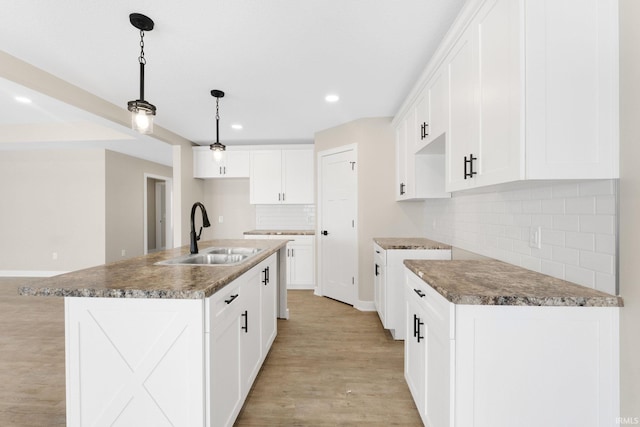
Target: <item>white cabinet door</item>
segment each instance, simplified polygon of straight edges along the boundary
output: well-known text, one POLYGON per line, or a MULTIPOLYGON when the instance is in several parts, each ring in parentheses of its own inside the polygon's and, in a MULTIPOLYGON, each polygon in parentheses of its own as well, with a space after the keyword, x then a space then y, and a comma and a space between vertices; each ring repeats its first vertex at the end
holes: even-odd
POLYGON ((251 153, 250 199, 250 204, 277 204, 281 203, 282 194, 281 187, 281 150, 256 150, 251 153))
POLYGON ((261 310, 261 330, 262 358, 265 358, 277 334, 277 284, 278 276, 277 255, 272 256, 260 264, 261 310))
POLYGON ((447 64, 449 76, 450 110, 448 133, 446 143, 446 161, 447 191, 453 191, 467 188, 477 173, 478 143, 477 121, 478 117, 478 111, 476 97, 477 78, 475 37, 472 28, 467 28, 447 59, 447 64))
POLYGON ((287 265, 288 289, 313 289, 315 285, 315 236, 286 236, 286 238, 292 238, 295 240, 287 245, 287 265))
POLYGON ((314 198, 313 181, 314 183, 313 150, 307 149, 292 149, 290 150, 256 150, 251 153, 250 200, 250 204, 313 204, 314 198))
POLYGON ((388 329, 388 325, 386 319, 387 308, 386 283, 386 270, 385 251, 378 246, 374 244, 374 302, 383 327, 388 329))
POLYGON ((314 155, 313 150, 282 150, 282 202, 286 204, 314 204, 314 189, 313 185, 314 179, 314 155))
POLYGON ((429 112, 429 120, 425 129, 425 139, 427 144, 431 143, 446 131, 448 119, 449 97, 448 74, 443 66, 436 74, 428 84, 429 112))
POLYGON ((407 120, 405 117, 398 125, 396 129, 395 136, 396 176, 396 201, 404 200, 406 197, 407 175, 407 130, 407 120))
POLYGON ((519 44, 520 24, 520 2, 508 0, 488 0, 480 10, 476 21, 473 25, 478 41, 478 56, 479 78, 478 82, 479 112, 479 147, 473 155, 479 159, 473 164, 478 173, 471 181, 475 181, 474 185, 488 185, 524 179, 524 158, 522 154, 524 149, 520 123, 521 99, 520 65, 521 61, 519 44))
POLYGON ((425 398, 426 364, 426 330, 424 321, 425 317, 424 310, 416 300, 417 296, 408 287, 405 289, 406 311, 406 324, 407 336, 405 340, 405 368, 404 375, 415 402, 418 410, 424 421, 424 413, 426 406, 425 398))
POLYGON ((254 268, 247 273, 245 273, 246 281, 243 285, 243 295, 242 306, 240 316, 240 349, 241 371, 241 386, 243 398, 246 398, 261 366, 262 358, 261 323, 262 318, 261 311, 261 287, 263 286, 261 282, 261 270, 258 268, 254 268))
POLYGON ((207 382, 206 386, 209 391, 207 410, 207 425, 223 427, 232 426, 243 404, 243 398, 241 385, 240 334, 242 301, 244 297, 244 290, 240 288, 244 282, 242 276, 206 300, 206 309, 205 322, 207 327, 204 340, 208 343, 208 356, 205 361, 208 369, 207 382))
POLYGON ((221 154, 220 160, 215 160, 211 151, 208 147, 193 147, 194 173, 194 178, 245 178, 250 176, 250 151, 246 150, 238 151, 229 149, 221 154))

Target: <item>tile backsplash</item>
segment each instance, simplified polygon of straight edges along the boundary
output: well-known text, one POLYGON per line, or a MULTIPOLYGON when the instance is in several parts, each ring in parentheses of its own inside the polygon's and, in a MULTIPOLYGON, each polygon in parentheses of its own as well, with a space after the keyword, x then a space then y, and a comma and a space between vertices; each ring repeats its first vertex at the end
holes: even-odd
POLYGON ((425 201, 426 237, 529 269, 613 294, 616 294, 617 180, 594 180, 590 181, 578 181, 528 182, 505 186, 493 192, 477 194, 455 193, 451 199, 434 199, 425 201), (535 239, 535 231, 539 231, 539 249, 535 239))
POLYGON ((315 205, 256 205, 256 228, 260 230, 271 229, 310 230, 315 229, 315 205))

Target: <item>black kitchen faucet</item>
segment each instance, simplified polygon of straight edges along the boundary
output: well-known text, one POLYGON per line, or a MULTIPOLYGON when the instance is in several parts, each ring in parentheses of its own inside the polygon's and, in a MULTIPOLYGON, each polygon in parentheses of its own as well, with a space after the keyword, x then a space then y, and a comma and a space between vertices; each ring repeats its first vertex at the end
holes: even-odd
POLYGON ((198 254, 198 247, 197 242, 200 238, 202 231, 203 227, 209 227, 210 224, 206 210, 203 204, 199 202, 197 202, 192 205, 190 220, 191 220, 190 245, 190 254, 198 254), (197 207, 200 207, 202 213, 202 217, 203 225, 196 236, 194 219, 195 213, 197 207))

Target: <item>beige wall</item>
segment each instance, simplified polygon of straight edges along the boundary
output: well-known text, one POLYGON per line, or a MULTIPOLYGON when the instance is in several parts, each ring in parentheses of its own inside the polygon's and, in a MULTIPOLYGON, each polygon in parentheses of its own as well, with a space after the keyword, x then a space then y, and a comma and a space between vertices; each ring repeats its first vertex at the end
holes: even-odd
POLYGON ((0 212, 0 271, 70 271, 105 263, 105 150, 59 150, 55 151, 0 151, 0 193, 2 197, 0 212), (57 260, 52 259, 54 251, 57 255, 57 260))
POLYGON ((226 178, 224 179, 211 179, 203 180, 204 188, 204 194, 203 203, 207 210, 211 223, 211 227, 203 231, 202 239, 223 239, 227 238, 236 239, 244 237, 243 232, 255 229, 256 215, 255 205, 249 204, 249 178, 226 178), (223 216, 223 223, 218 222, 219 216, 223 216))
POLYGON ((174 192, 173 201, 174 241, 174 247, 188 245, 190 240, 190 214, 192 206, 195 202, 202 202, 204 198, 204 183, 202 179, 197 179, 193 178, 193 162, 192 145, 184 143, 179 145, 174 145, 173 168, 173 176, 174 192))
POLYGON ((105 197, 106 215, 106 263, 126 258, 144 255, 144 189, 146 185, 145 173, 168 177, 172 177, 172 168, 107 150, 105 155, 106 165, 106 193, 105 197), (123 250, 125 250, 125 257, 121 256, 123 250))
POLYGON ((620 227, 619 241, 620 247, 620 293, 624 300, 625 307, 621 311, 621 417, 640 417, 640 265, 638 258, 640 251, 640 175, 638 171, 638 159, 640 159, 640 132, 638 126, 640 119, 640 52, 637 47, 640 40, 640 3, 636 0, 620 0, 620 102, 621 132, 620 227))
POLYGON ((360 301, 372 301, 374 297, 373 282, 373 237, 419 237, 424 229, 423 221, 423 203, 407 202, 395 202, 395 154, 394 137, 391 125, 391 118, 369 118, 358 120, 316 133, 315 138, 315 146, 316 158, 318 152, 350 144, 356 143, 358 152, 357 164, 358 180, 358 266, 359 282, 358 297, 360 301))

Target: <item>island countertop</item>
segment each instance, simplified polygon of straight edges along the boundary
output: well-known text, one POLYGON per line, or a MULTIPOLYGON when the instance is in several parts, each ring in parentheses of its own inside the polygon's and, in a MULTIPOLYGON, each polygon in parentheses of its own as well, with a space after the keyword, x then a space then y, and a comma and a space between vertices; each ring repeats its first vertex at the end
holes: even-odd
POLYGON ((259 248, 264 249, 255 256, 236 265, 199 266, 195 265, 155 265, 155 263, 190 253, 189 245, 76 271, 32 282, 18 289, 19 295, 35 296, 131 298, 200 299, 208 297, 249 270, 274 253, 286 246, 288 240, 262 240, 227 239, 198 242, 201 251, 209 247, 219 246, 259 248))
POLYGON ((622 298, 503 262, 495 260, 462 260, 442 261, 420 260, 405 260, 404 265, 450 302, 457 304, 478 305, 558 306, 623 307, 622 298))

